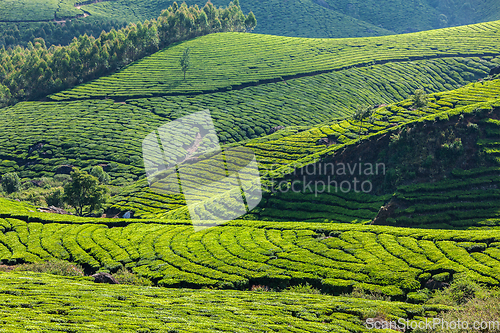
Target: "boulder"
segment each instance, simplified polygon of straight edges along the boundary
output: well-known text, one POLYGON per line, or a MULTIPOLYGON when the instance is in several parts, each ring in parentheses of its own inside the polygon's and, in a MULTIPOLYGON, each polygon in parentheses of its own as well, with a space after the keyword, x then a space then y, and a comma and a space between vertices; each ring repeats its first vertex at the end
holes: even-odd
POLYGON ((329 145, 329 141, 328 138, 323 138, 319 139, 316 143, 316 145, 327 145, 327 146, 329 145))
POLYGON ((269 132, 269 134, 272 134, 280 130, 285 129, 285 127, 283 126, 277 126, 272 128, 271 128, 269 132))
POLYGON ((44 144, 42 143, 38 143, 34 145, 29 148, 28 155, 31 155, 33 152, 38 151, 39 151, 43 148, 44 144))
POLYGON ((44 207, 38 208, 39 213, 40 212, 47 213, 51 213, 67 215, 72 215, 72 213, 70 213, 58 207, 52 206, 48 206, 50 207, 44 207))
POLYGON ((425 288, 432 289, 430 290, 439 289, 443 289, 449 287, 449 283, 437 281, 433 279, 429 279, 425 284, 425 288))
POLYGON ((94 282, 97 283, 117 284, 119 284, 119 283, 111 274, 102 272, 101 272, 100 272, 93 275, 91 276, 94 278, 94 282))

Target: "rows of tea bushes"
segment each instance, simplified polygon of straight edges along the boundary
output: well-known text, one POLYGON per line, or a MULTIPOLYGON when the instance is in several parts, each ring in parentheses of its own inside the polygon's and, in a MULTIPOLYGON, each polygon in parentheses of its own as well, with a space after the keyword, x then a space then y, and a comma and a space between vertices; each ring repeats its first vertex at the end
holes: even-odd
POLYGON ((388 104, 408 98, 417 89, 421 88, 430 93, 456 89, 465 84, 487 76, 491 68, 500 64, 500 58, 487 57, 481 58, 449 58, 377 65, 358 68, 351 68, 335 72, 249 87, 240 90, 198 95, 151 98, 127 101, 130 103, 169 117, 177 110, 191 110, 210 109, 215 122, 223 123, 227 121, 218 133, 221 140, 232 142, 267 134, 272 127, 288 123, 299 125, 323 122, 332 118, 349 115, 361 104, 371 105, 388 104), (229 131, 239 125, 231 122, 227 117, 227 113, 239 114, 237 121, 245 123, 248 127, 246 132, 239 132, 235 135, 229 131))
MULTIPOLYGON (((498 201, 500 197, 499 185, 500 179, 500 167, 494 166, 465 170, 457 169, 452 172, 450 178, 441 182, 409 185, 398 188, 398 193, 393 197, 399 208, 386 223, 401 226, 424 227, 463 228, 473 226, 484 227, 500 225, 500 216, 498 210, 498 201)), ((487 117, 479 122, 479 127, 476 123, 477 131, 483 131, 484 137, 478 140, 479 156, 497 165, 500 161, 500 121, 487 117)))
POLYGON ((293 191, 273 193, 255 209, 248 215, 244 218, 248 219, 278 221, 332 222, 341 223, 355 223, 366 224, 371 222, 376 216, 380 209, 390 197, 390 195, 382 196, 369 195, 364 193, 345 192, 339 187, 333 187, 323 193, 314 193, 314 187, 303 190, 304 182, 299 186, 295 186, 302 191, 293 193, 293 191))
POLYGON ((441 182, 410 185, 399 188, 395 198, 400 208, 385 223, 400 226, 446 228, 464 228, 472 226, 484 227, 491 226, 498 226, 500 222, 498 208, 498 202, 500 195, 498 188, 500 180, 498 166, 493 168, 473 169, 468 172, 455 171, 454 177, 441 182))
POLYGON ((3 127, 0 133, 1 151, 0 173, 18 172, 21 177, 30 177, 53 176, 61 166, 70 165, 82 168, 102 164, 115 180, 123 182, 135 179, 144 174, 142 158, 142 140, 150 132, 162 124, 162 118, 151 113, 145 114, 142 109, 109 101, 86 101, 79 103, 44 103, 34 102, 20 103, 13 107, 2 110, 3 127))
POLYGON ((212 34, 175 45, 147 57, 111 76, 103 77, 92 82, 52 96, 55 100, 92 98, 97 97, 117 97, 146 96, 208 92, 219 90, 231 90, 234 86, 254 84, 267 80, 279 80, 293 76, 336 70, 354 66, 365 66, 376 62, 399 61, 447 56, 480 55, 486 56, 498 54, 499 50, 496 40, 499 22, 489 22, 472 26, 458 27, 404 35, 382 37, 371 39, 362 38, 350 39, 306 39, 239 33, 212 34), (191 48, 191 67, 185 79, 178 63, 179 57, 187 46, 191 48))
POLYGON ((418 290, 434 275, 448 272, 450 280, 455 273, 467 273, 475 280, 492 285, 498 285, 500 251, 498 247, 500 235, 497 231, 438 231, 325 223, 284 222, 277 225, 273 223, 244 221, 194 232, 192 226, 133 222, 124 227, 109 228, 105 225, 93 224, 29 223, 13 218, 0 219, 0 259, 7 264, 34 262, 56 258, 77 262, 90 271, 103 270, 114 272, 124 266, 162 286, 175 287, 211 287, 244 289, 256 284, 260 284, 282 288, 307 282, 329 293, 347 292, 356 287, 403 299, 407 293, 418 290))
POLYGON ((406 100, 375 109, 371 117, 360 120, 351 118, 318 126, 306 131, 273 140, 256 139, 249 142, 245 145, 254 150, 261 163, 268 165, 268 169, 281 165, 285 166, 290 163, 303 159, 306 166, 308 158, 312 160, 325 152, 332 153, 342 148, 344 144, 356 144, 358 138, 367 138, 385 133, 391 130, 397 129, 407 123, 418 121, 432 121, 441 119, 447 119, 450 114, 470 113, 482 108, 491 109, 491 105, 497 100, 500 89, 500 79, 469 84, 459 89, 429 95, 429 103, 427 107, 421 108, 416 108, 411 100, 406 100), (334 138, 335 145, 325 148, 325 146, 316 144, 318 140, 329 136, 334 138), (299 154, 303 147, 309 147, 316 151, 307 151, 303 154, 299 154))
MULTIPOLYGON (((416 109, 411 100, 407 100, 381 107, 375 110, 372 116, 368 119, 356 120, 352 118, 334 121, 306 130, 298 128, 288 128, 262 138, 256 138, 246 142, 245 146, 254 151, 263 175, 271 172, 270 177, 278 180, 285 175, 290 174, 297 167, 294 163, 298 162, 302 166, 317 162, 319 158, 333 154, 348 145, 357 144, 357 138, 381 135, 391 130, 395 131, 405 124, 417 121, 427 121, 431 122, 437 119, 447 119, 452 113, 472 112, 476 109, 491 108, 490 101, 495 101, 498 95, 500 80, 495 80, 473 83, 455 90, 429 95, 429 103, 427 107, 416 109), (319 139, 332 137, 332 145, 328 147, 317 143, 319 139), (281 171, 273 172, 281 167, 281 171)), ((182 200, 162 195, 148 188, 146 183, 139 183, 127 189, 113 201, 113 207, 123 211, 129 210, 137 212, 136 216, 153 217, 159 217, 164 212, 177 208, 182 204, 182 200)), ((307 211, 303 211, 300 218, 290 216, 290 219, 304 220, 307 211)), ((373 215, 369 214, 364 219, 371 219, 373 215)), ((309 218, 316 219, 323 215, 313 216, 309 218)), ((454 58, 445 61, 456 62, 454 58)), ((263 215, 257 219, 264 219, 263 215)), ((345 221, 345 219, 340 219, 336 221, 345 221)))
MULTIPOLYGON (((148 133, 162 124, 185 115, 205 109, 210 110, 221 143, 229 143, 259 138, 269 133, 274 126, 310 126, 352 113, 361 99, 367 104, 378 104, 406 98, 418 87, 424 87, 430 92, 456 87, 478 76, 484 76, 496 63, 498 59, 460 58, 451 58, 398 64, 376 65, 364 68, 354 68, 326 74, 251 87, 236 91, 184 97, 168 97, 128 100, 126 105, 110 101, 88 101, 74 102, 22 103, 2 111, 2 119, 6 120, 0 136, 1 157, 0 173, 19 171, 22 177, 52 176, 60 165, 68 164, 84 168, 92 165, 107 164, 112 177, 128 180, 136 179, 143 174, 141 145, 144 138, 148 133), (42 148, 29 153, 31 148, 40 143, 44 144, 42 148), (434 77, 440 77, 442 81, 435 81, 434 77), (412 78, 403 81, 401 77, 412 78), (314 92, 314 100, 309 99, 314 92)), ((258 161, 264 164, 284 164, 322 149, 313 142, 333 131, 307 132, 300 134, 305 140, 293 136, 283 138, 281 133, 291 134, 300 131, 292 128, 287 132, 280 131, 268 142, 248 145, 259 155, 268 154, 258 161), (311 133, 318 134, 311 137, 305 137, 311 133)))
POLYGON ((334 296, 288 292, 257 292, 206 290, 172 289, 117 285, 96 284, 83 277, 65 277, 29 272, 0 273, 1 288, 0 293, 1 307, 3 311, 3 327, 10 332, 17 333, 48 331, 95 332, 191 332, 195 333, 220 331, 235 332, 329 332, 368 332, 363 322, 367 318, 374 317, 382 307, 388 317, 395 320, 399 318, 418 318, 431 315, 446 309, 446 306, 435 305, 424 307, 407 303, 378 301, 334 296))

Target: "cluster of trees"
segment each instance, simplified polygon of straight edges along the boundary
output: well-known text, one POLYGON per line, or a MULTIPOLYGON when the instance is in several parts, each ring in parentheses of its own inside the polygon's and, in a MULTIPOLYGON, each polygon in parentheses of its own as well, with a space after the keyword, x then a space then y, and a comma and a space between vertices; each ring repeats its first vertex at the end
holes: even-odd
POLYGON ((119 30, 103 31, 98 38, 86 35, 76 38, 67 46, 53 46, 47 48, 44 38, 36 38, 33 43, 29 42, 26 48, 19 46, 7 49, 0 49, 0 107, 21 101, 37 99, 115 71, 136 60, 151 54, 172 43, 211 33, 233 31, 251 31, 257 23, 253 12, 245 17, 237 0, 225 8, 217 8, 209 1, 201 10, 197 5, 189 7, 184 3, 180 6, 175 2, 155 20, 129 25, 119 30))
MULTIPOLYGON (((95 166, 90 170, 90 174, 75 167, 71 173, 69 181, 65 183, 63 189, 59 188, 45 196, 45 200, 48 206, 54 206, 63 208, 66 204, 74 208, 77 215, 82 216, 87 213, 91 213, 97 210, 104 208, 108 198, 108 190, 104 185, 108 183, 110 179, 109 175, 99 166, 95 166)), ((6 173, 1 178, 1 185, 4 192, 11 194, 22 190, 23 186, 17 173, 6 173)))
POLYGON ((47 46, 54 45, 67 45, 71 43, 74 37, 78 37, 85 34, 97 36, 103 31, 109 31, 112 29, 120 29, 126 26, 126 23, 112 20, 108 21, 97 21, 87 22, 83 20, 74 19, 67 21, 64 25, 52 22, 36 23, 0 23, 0 47, 13 48, 17 45, 27 47, 29 42, 34 43, 35 38, 43 38, 47 46))

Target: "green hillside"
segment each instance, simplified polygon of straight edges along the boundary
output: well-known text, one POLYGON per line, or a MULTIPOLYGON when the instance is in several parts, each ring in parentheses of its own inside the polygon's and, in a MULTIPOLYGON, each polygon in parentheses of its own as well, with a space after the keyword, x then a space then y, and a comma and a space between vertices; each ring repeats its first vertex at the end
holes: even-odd
MULTIPOLYGON (((387 0, 381 1, 311 0, 289 0, 285 2, 275 0, 255 1, 241 1, 241 7, 245 13, 252 11, 256 14, 259 24, 255 32, 283 36, 325 38, 376 36, 427 30, 496 20, 500 19, 500 5, 494 0, 473 0, 465 2, 459 2, 442 0, 402 1, 387 0)), ((114 21, 119 22, 137 22, 157 18, 161 12, 174 2, 169 0, 144 0, 138 1, 122 0, 91 2, 72 0, 22 0, 22 6, 19 1, 7 0, 0 3, 0 22, 36 22, 66 19, 85 15, 84 22, 114 21)), ((214 6, 227 6, 229 1, 213 0, 214 6)), ((186 4, 204 6, 204 2, 189 0, 186 4)))
POLYGON ((497 55, 499 51, 496 41, 499 33, 499 21, 476 25, 444 29, 405 35, 371 38, 343 39, 306 39, 239 33, 213 34, 191 40, 165 49, 139 61, 115 74, 98 79, 92 82, 52 96, 53 100, 123 97, 130 98, 136 96, 146 97, 158 95, 210 92, 220 90, 224 91, 247 85, 265 83, 269 80, 276 81, 302 76, 340 70, 355 66, 367 66, 382 62, 403 61, 444 57, 497 55), (191 48, 192 67, 185 81, 177 62, 180 55, 187 46, 191 48))
MULTIPOLYGON (((226 9, 176 7, 170 0, 80 2, 73 0, 6 0, 0 6, 0 45, 22 40, 28 48, 0 49, 0 86, 4 108, 0 108, 0 292, 3 332, 129 332, 133 333, 226 332, 371 332, 367 320, 422 320, 437 318, 497 320, 500 272, 500 20, 458 27, 454 25, 499 19, 500 5, 495 1, 408 0, 404 1, 288 0, 241 3, 243 12, 255 11, 261 34, 243 33, 254 26, 254 20, 247 21, 236 2, 226 9), (26 41, 44 33, 53 40, 79 34, 93 24, 93 30, 119 22, 137 22, 155 17, 170 5, 163 18, 93 38, 81 37, 67 47, 45 47, 41 39, 33 46, 26 41), (295 37, 372 36, 382 36, 336 39, 295 37), (100 284, 96 272, 110 284, 100 284), (17 28, 32 27, 21 35, 17 28), (400 35, 389 34, 428 30, 400 35)), ((229 5, 217 0, 215 6, 229 5)))
MULTIPOLYGON (((326 40, 288 38, 236 33, 216 34, 192 40, 193 63, 200 67, 189 70, 187 80, 180 83, 181 70, 175 67, 175 57, 184 44, 169 48, 126 68, 116 74, 56 95, 52 99, 80 98, 89 100, 62 102, 26 102, 2 110, 4 126, 0 136, 1 157, 0 172, 19 172, 22 178, 53 176, 61 165, 72 165, 84 168, 100 164, 105 165, 116 185, 137 179, 144 175, 141 146, 144 137, 163 123, 195 111, 210 109, 221 143, 233 143, 265 136, 274 126, 311 126, 351 115, 359 105, 391 103, 408 97, 421 86, 429 93, 452 89, 486 76, 491 68, 499 63, 498 59, 487 55, 498 51, 491 41, 497 33, 496 23, 477 25, 475 29, 467 28, 456 28, 404 36, 372 39, 326 40), (260 53, 248 54, 248 61, 243 55, 234 60, 234 52, 262 42, 279 41, 285 43, 274 47, 283 47, 282 59, 271 60, 272 49, 260 48, 260 53), (438 50, 426 51, 423 44, 416 51, 402 44, 393 49, 390 40, 408 39, 408 45, 423 39, 427 33, 427 45, 435 45, 438 50), (462 39, 476 37, 477 51, 470 45, 466 52, 482 52, 474 57, 459 57, 468 44, 462 39), (465 30, 472 31, 469 37, 462 37, 454 43, 440 44, 445 37, 457 31, 463 34, 465 30), (220 89, 225 91, 211 93, 173 96, 167 96, 187 88, 191 93, 220 89), (141 96, 159 93, 163 97, 131 99, 133 95, 141 96), (418 59, 424 53, 433 58, 424 60, 410 60, 414 56, 418 59), (227 90, 228 85, 241 84, 241 89, 227 90), (116 99, 93 99, 116 94, 116 99), (132 72, 136 73, 137 81, 125 76, 132 72), (152 86, 148 83, 155 75, 159 77, 152 86), (147 68, 155 68, 155 74, 147 72, 147 68), (242 73, 237 72, 238 67, 248 69, 242 73), (284 80, 289 75, 302 77, 284 80), (200 70, 202 65, 212 70, 200 70), (249 69, 254 61, 256 69, 249 69), (171 56, 171 61, 160 60, 171 56), (176 76, 164 76, 173 72, 176 76)), ((309 148, 300 152, 298 156, 271 162, 283 164, 320 148, 312 140, 309 148)), ((258 155, 261 144, 256 142, 253 147, 258 155)), ((261 163, 269 164, 262 155, 261 163)))
MULTIPOLYGON (((284 177, 288 182, 297 168, 314 163, 334 162, 338 157, 344 162, 345 155, 348 162, 356 163, 359 156, 366 162, 385 162, 388 173, 375 180, 378 197, 347 195, 341 193, 323 194, 319 196, 290 193, 277 194, 262 202, 261 206, 252 212, 249 218, 282 221, 296 220, 301 221, 368 222, 375 218, 381 206, 391 198, 384 195, 395 191, 396 187, 413 180, 417 175, 424 178, 419 181, 434 181, 446 176, 454 178, 457 186, 464 192, 460 195, 456 193, 451 197, 440 195, 431 205, 426 201, 428 212, 420 219, 413 215, 411 225, 418 226, 464 227, 478 225, 497 225, 498 220, 487 220, 498 216, 495 210, 497 197, 494 186, 479 196, 469 193, 470 188, 467 184, 472 181, 488 183, 497 180, 494 169, 479 169, 471 173, 470 179, 459 172, 448 174, 454 168, 477 168, 498 166, 496 144, 498 110, 489 115, 487 111, 498 105, 500 80, 493 80, 468 85, 455 90, 430 95, 428 108, 413 110, 413 103, 407 100, 376 109, 371 120, 337 120, 309 129, 281 131, 267 137, 249 140, 245 145, 255 152, 264 177, 271 177, 277 183, 284 177), (420 141, 410 143, 422 149, 410 148, 404 136, 406 126, 431 123, 442 118, 443 125, 435 124, 435 132, 422 131, 421 136, 415 135, 420 141), (461 154, 470 154, 468 159, 456 161, 446 157, 455 153, 452 148, 444 148, 440 145, 450 145, 458 137, 463 146, 470 145, 472 150, 456 150, 461 154), (429 145, 427 141, 445 134, 448 126, 456 127, 453 139, 429 145), (470 114, 483 109, 486 115, 465 119, 459 127, 456 123, 461 113, 470 114), (327 147, 317 144, 318 140, 333 135, 337 144, 327 147), (357 148, 360 136, 364 137, 366 148, 357 148), (473 201, 466 204, 458 204, 453 202, 463 200, 464 196, 473 201), (396 148, 395 136, 404 138, 399 141, 402 148, 396 148), (480 214, 477 206, 490 207, 480 214), (437 202, 447 203, 448 213, 437 202), (370 140, 380 142, 374 147, 370 144, 370 140), (350 148, 341 157, 336 155, 350 148), (469 211, 459 214, 456 209, 469 211), (266 170, 278 169, 267 174, 266 170)), ((136 216, 188 218, 187 212, 182 199, 164 195, 149 187, 144 180, 126 189, 113 199, 113 207, 124 211, 129 210, 136 212, 136 216)), ((401 204, 409 210, 397 213, 391 223, 409 225, 408 212, 412 212, 411 204, 401 204)), ((439 185, 429 185, 437 191, 439 185)), ((421 192, 416 192, 417 197, 423 196, 421 192)), ((401 187, 403 193, 410 190, 401 187)), ((395 197, 405 197, 404 193, 395 197)))

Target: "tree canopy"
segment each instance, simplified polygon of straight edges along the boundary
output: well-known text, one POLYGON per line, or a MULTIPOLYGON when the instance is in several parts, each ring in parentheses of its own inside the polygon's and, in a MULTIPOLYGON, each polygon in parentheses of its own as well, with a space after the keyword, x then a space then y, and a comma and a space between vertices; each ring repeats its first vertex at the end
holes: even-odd
POLYGON ((82 216, 86 213, 90 213, 103 207, 106 201, 107 189, 103 186, 99 184, 99 180, 95 177, 85 172, 75 168, 73 172, 71 172, 71 181, 64 186, 64 201, 76 210, 77 215, 82 216))

